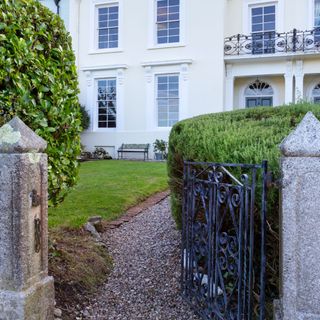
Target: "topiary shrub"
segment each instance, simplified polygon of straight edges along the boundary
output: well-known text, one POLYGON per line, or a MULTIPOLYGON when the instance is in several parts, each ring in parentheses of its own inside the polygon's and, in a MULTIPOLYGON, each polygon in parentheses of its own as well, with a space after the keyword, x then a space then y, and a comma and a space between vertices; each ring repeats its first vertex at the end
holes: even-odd
POLYGON ((81 117, 77 95, 78 87, 75 59, 72 48, 70 35, 66 31, 62 20, 37 1, 33 0, 2 0, 0 6, 0 124, 7 122, 15 115, 19 116, 22 120, 48 142, 47 150, 49 165, 49 200, 52 205, 62 201, 69 188, 75 184, 78 170, 77 156, 80 152, 81 117))
MULTIPOLYGON (((169 181, 171 192, 171 200, 172 212, 178 226, 181 226, 182 195, 183 189, 183 160, 196 161, 232 163, 241 163, 260 164, 264 159, 268 160, 269 170, 273 172, 274 179, 279 179, 279 161, 280 155, 279 144, 296 126, 302 119, 305 114, 310 110, 320 119, 320 109, 318 105, 305 104, 293 105, 274 108, 259 108, 204 115, 179 122, 172 129, 169 141, 168 167, 169 181)), ((267 284, 266 293, 269 304, 269 311, 272 310, 271 301, 278 296, 279 246, 279 193, 277 189, 269 190, 267 217, 268 221, 267 240, 267 284)))

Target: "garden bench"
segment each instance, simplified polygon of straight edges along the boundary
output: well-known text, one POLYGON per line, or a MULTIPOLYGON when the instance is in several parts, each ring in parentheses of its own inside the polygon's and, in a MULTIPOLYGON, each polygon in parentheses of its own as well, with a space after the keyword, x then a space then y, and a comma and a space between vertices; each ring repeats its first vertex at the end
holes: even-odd
POLYGON ((143 153, 144 155, 144 160, 148 160, 148 156, 149 148, 150 144, 122 144, 120 148, 118 150, 118 159, 123 159, 123 153, 143 153))

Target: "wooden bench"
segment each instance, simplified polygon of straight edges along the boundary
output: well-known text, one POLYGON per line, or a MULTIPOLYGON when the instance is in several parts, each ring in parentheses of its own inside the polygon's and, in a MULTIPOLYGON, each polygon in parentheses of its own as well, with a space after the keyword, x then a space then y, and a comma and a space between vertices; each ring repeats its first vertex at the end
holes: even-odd
POLYGON ((143 153, 144 155, 144 160, 148 160, 148 156, 149 148, 150 144, 122 144, 120 148, 118 150, 118 159, 123 159, 123 153, 143 153))

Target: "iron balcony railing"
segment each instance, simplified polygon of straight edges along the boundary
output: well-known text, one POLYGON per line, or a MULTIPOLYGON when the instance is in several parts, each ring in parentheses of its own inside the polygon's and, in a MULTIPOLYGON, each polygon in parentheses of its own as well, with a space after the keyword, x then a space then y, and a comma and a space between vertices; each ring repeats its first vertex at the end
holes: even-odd
POLYGON ((264 54, 287 53, 309 53, 307 52, 316 53, 320 53, 320 27, 312 30, 302 31, 295 29, 292 31, 283 33, 273 32, 253 33, 249 35, 244 35, 240 34, 225 38, 224 48, 224 52, 226 56, 239 55, 251 55, 264 54))

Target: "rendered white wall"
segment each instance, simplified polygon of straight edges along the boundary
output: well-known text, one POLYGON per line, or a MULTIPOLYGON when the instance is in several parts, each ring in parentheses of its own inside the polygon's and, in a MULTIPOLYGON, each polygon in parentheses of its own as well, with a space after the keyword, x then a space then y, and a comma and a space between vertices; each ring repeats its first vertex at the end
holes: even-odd
POLYGON ((152 13, 151 0, 132 1, 128 0, 119 0, 122 6, 121 43, 121 51, 106 53, 93 52, 92 47, 94 31, 92 22, 94 3, 103 3, 107 1, 81 0, 80 14, 79 45, 79 76, 81 93, 80 99, 90 112, 96 108, 95 101, 94 78, 121 74, 122 105, 118 106, 123 119, 122 126, 115 129, 102 129, 85 132, 82 136, 83 143, 90 149, 95 145, 113 145, 117 148, 122 143, 138 143, 147 142, 151 143, 157 138, 168 140, 170 128, 158 128, 155 123, 155 111, 154 80, 155 74, 163 72, 174 72, 180 73, 180 88, 182 92, 180 104, 180 116, 184 118, 206 113, 223 111, 224 70, 223 49, 224 25, 224 0, 219 2, 206 0, 199 5, 199 1, 181 0, 183 9, 182 22, 185 26, 183 45, 169 48, 150 48, 150 30, 153 26, 150 20, 152 13))

